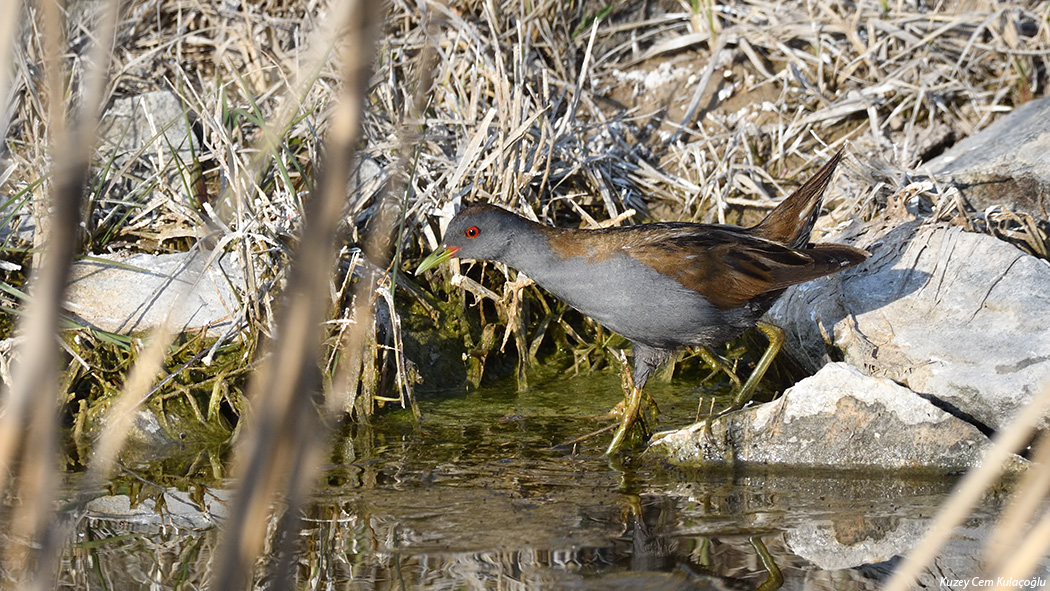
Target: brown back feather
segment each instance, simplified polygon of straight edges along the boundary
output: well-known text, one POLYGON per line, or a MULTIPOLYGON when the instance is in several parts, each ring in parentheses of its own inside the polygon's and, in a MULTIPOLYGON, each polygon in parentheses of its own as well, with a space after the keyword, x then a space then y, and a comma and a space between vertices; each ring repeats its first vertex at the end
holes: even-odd
POLYGON ((849 246, 833 244, 820 245, 804 250, 797 250, 760 238, 727 229, 713 227, 703 233, 651 241, 625 248, 624 253, 660 272, 674 278, 682 285, 701 294, 716 307, 726 310, 742 306, 758 296, 837 272, 856 265, 868 258, 868 253, 849 246))
POLYGON ((597 262, 621 252, 676 280, 685 287, 701 294, 714 305, 724 310, 740 307, 760 296, 855 266, 869 257, 867 252, 849 246, 834 244, 808 245, 810 234, 820 211, 821 199, 844 153, 840 150, 813 177, 766 216, 758 225, 748 228, 730 226, 678 223, 658 223, 602 230, 581 230, 542 228, 552 249, 562 258, 581 257, 597 262))

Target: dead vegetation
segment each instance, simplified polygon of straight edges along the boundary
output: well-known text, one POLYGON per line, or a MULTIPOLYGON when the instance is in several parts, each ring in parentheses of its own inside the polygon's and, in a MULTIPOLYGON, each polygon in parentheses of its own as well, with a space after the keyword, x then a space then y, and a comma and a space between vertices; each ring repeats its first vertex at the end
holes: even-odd
MULTIPOLYGON (((4 234, 4 309, 31 309, 19 288, 32 252, 37 270, 64 186, 57 165, 67 161, 91 166, 78 179, 84 198, 69 200, 82 219, 76 255, 128 249, 161 252, 197 248, 233 251, 248 264, 238 331, 223 339, 252 353, 263 340, 288 338, 279 326, 283 296, 298 289, 289 263, 304 241, 302 219, 309 203, 344 180, 318 181, 349 61, 368 46, 371 73, 361 99, 360 136, 353 146, 328 154, 378 171, 328 218, 341 219, 339 265, 330 265, 322 244, 314 262, 329 278, 313 293, 325 295, 326 338, 313 363, 322 368, 331 412, 366 417, 387 402, 410 407, 416 375, 440 383, 439 368, 423 354, 438 326, 447 346, 470 351, 472 365, 449 381, 478 383, 498 359, 516 359, 518 381, 524 386, 527 365, 561 350, 571 352, 576 371, 618 364, 608 349, 623 343, 504 269, 483 265, 414 277, 403 273, 419 255, 437 246, 442 227, 461 203, 482 200, 502 204, 546 223, 587 226, 631 223, 650 219, 747 222, 844 145, 852 157, 829 193, 824 231, 878 215, 891 195, 915 184, 915 167, 1027 100, 1046 94, 1050 9, 1045 2, 820 2, 742 0, 724 5, 702 0, 646 3, 388 3, 373 44, 336 37, 327 46, 317 38, 331 13, 325 5, 279 0, 219 4, 189 0, 137 0, 126 3, 71 2, 62 14, 48 14, 47 4, 7 3, 22 25, 1 40, 14 56, 2 96, 9 97, 2 171, 6 229, 36 221, 32 245, 4 234), (189 116, 156 125, 188 125, 200 143, 191 159, 166 158, 150 146, 124 162, 82 134, 83 154, 56 154, 69 129, 90 129, 98 112, 120 98, 158 89, 174 92, 189 116)), ((216 374, 206 353, 179 364, 165 362, 167 337, 160 330, 142 373, 124 383, 84 385, 85 397, 59 395, 87 413, 172 393, 152 388, 173 374, 196 370, 201 381, 178 392, 207 422, 214 412, 216 374)), ((1032 252, 1046 257, 1046 222, 1010 212, 964 212, 953 196, 930 183, 917 189, 945 218, 1024 242, 1032 252)), ((18 413, 17 373, 4 400, 15 434, 33 423, 18 413)), ((247 405, 239 388, 224 393, 227 418, 236 420, 247 405)), ((6 467, 31 438, 22 434, 0 445, 6 467)), ((45 323, 33 343, 47 348, 57 327, 45 323)), ((110 441, 108 462, 114 461, 123 439, 110 441)), ((115 355, 128 363, 118 375, 129 375, 133 355, 115 355)), ((30 521, 20 532, 30 537, 39 523, 30 521)), ((71 384, 53 375, 54 390, 71 384)), ((44 309, 57 313, 57 296, 44 309)))

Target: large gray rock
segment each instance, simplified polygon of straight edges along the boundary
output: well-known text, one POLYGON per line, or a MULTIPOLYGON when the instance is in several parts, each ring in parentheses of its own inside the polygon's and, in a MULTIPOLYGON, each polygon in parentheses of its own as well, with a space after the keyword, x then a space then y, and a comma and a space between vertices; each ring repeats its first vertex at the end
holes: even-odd
POLYGON ((788 390, 777 401, 748 408, 711 421, 709 428, 702 422, 684 429, 657 435, 647 453, 657 454, 678 465, 717 463, 742 463, 845 468, 929 468, 947 471, 960 471, 978 464, 988 439, 973 426, 939 409, 915 393, 886 379, 873 378, 844 363, 832 363, 788 390))
POLYGON ((241 306, 234 288, 244 285, 243 271, 236 256, 227 255, 212 261, 209 254, 189 252, 160 255, 136 254, 128 256, 106 255, 75 263, 72 273, 72 280, 67 295, 67 308, 88 324, 106 331, 121 334, 141 333, 159 327, 170 314, 171 328, 177 331, 206 330, 209 335, 216 336, 223 334, 241 318, 241 306))
POLYGON ((769 313, 770 320, 788 331, 790 351, 812 370, 828 361, 826 335, 846 361, 872 375, 890 378, 943 404, 945 408, 994 429, 1005 425, 1050 377, 1050 264, 991 236, 965 232, 961 229, 910 221, 897 226, 876 240, 868 238, 857 244, 873 253, 866 263, 837 276, 804 284, 788 291, 769 313))
POLYGON ((1023 211, 1044 219, 1050 217, 1050 152, 1050 97, 1026 103, 980 132, 965 139, 923 167, 941 180, 947 180, 958 186, 963 194, 979 212, 993 205, 1004 205, 1016 211, 1023 211))

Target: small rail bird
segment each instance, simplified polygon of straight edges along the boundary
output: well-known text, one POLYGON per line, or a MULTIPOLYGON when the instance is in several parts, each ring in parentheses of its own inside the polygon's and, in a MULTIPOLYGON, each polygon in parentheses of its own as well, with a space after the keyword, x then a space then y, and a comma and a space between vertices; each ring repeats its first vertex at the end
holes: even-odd
POLYGON ((647 378, 682 346, 715 347, 756 326, 768 336, 769 345, 728 411, 740 409, 748 402, 785 339, 782 329, 760 320, 787 287, 844 270, 865 261, 869 253, 843 244, 809 244, 810 235, 819 213, 823 195, 843 154, 839 152, 814 176, 752 227, 675 222, 661 222, 603 229, 575 229, 548 227, 493 205, 481 204, 464 208, 449 224, 441 248, 425 259, 416 270, 417 275, 454 257, 501 262, 524 273, 553 295, 633 342, 633 385, 627 397, 624 414, 606 453, 617 453, 638 416, 647 378))

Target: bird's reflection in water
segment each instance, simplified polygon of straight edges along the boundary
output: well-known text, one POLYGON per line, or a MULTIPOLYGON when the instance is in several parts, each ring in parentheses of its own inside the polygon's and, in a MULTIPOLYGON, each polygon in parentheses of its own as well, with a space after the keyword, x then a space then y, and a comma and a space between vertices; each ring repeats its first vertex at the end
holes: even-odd
POLYGON ((682 589, 757 589, 771 591, 779 588, 785 582, 776 563, 760 535, 745 536, 731 535, 725 537, 676 535, 681 525, 679 512, 666 498, 649 496, 627 495, 623 514, 624 540, 629 540, 630 546, 621 548, 628 571, 602 577, 602 589, 659 589, 671 591, 682 589))

